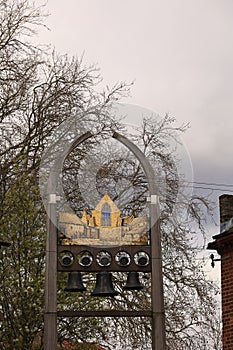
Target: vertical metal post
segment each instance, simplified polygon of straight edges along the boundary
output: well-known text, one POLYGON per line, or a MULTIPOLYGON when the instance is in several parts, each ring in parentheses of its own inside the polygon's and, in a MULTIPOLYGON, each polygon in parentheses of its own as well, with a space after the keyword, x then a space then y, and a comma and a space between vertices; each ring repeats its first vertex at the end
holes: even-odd
POLYGON ((47 229, 46 252, 46 266, 45 289, 45 303, 44 326, 44 350, 55 350, 57 347, 57 228, 55 224, 56 222, 56 195, 52 194, 53 195, 49 195, 48 201, 47 216, 47 229))
MULTIPOLYGON (((47 228, 46 251, 46 265, 45 288, 45 302, 44 325, 44 350, 55 350, 57 347, 57 224, 58 226, 56 214, 57 200, 56 192, 60 173, 62 172, 63 163, 67 155, 77 146, 82 142, 92 136, 91 132, 87 132, 82 135, 78 135, 72 143, 67 145, 54 159, 55 160, 50 170, 47 186, 48 201, 46 210, 47 212, 47 228)), ((52 146, 48 151, 48 158, 53 151, 52 146)))
POLYGON ((124 136, 114 132, 113 137, 124 144, 124 145, 131 150, 139 161, 143 168, 148 181, 148 185, 150 194, 150 207, 151 229, 151 262, 152 266, 151 279, 151 288, 152 310, 152 350, 166 350, 166 344, 165 321, 164 296, 163 289, 162 264, 161 243, 160 221, 159 218, 160 214, 158 192, 158 186, 155 178, 154 171, 150 163, 141 150, 124 136))
POLYGON ((151 276, 151 287, 152 309, 152 350, 166 350, 165 325, 165 316, 163 292, 162 260, 161 255, 161 234, 160 230, 159 209, 158 195, 151 195, 150 213, 151 221, 151 265, 152 269, 151 276))

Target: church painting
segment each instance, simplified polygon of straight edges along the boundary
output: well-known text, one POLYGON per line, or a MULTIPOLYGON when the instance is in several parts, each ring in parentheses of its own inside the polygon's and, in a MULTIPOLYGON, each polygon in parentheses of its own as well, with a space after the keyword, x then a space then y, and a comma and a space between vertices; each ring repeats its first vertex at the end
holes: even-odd
POLYGON ((102 223, 101 226, 111 226, 111 222, 110 217, 111 212, 109 204, 107 202, 103 204, 101 215, 102 221, 101 219, 102 223))
POLYGON ((81 219, 76 214, 61 212, 59 214, 59 220, 60 242, 62 244, 100 245, 148 245, 148 219, 145 217, 139 217, 135 218, 132 216, 121 217, 121 212, 106 192, 90 215, 85 208, 81 219))

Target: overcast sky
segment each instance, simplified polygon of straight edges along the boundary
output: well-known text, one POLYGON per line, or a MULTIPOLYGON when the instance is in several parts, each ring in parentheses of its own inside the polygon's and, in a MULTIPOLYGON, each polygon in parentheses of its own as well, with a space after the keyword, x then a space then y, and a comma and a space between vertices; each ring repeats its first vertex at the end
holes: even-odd
MULTIPOLYGON (((233 184, 232 140, 233 122, 233 0, 143 0, 71 0, 67 1, 47 0, 47 9, 50 15, 47 21, 50 31, 42 31, 38 40, 51 44, 58 52, 81 56, 84 52, 84 63, 89 64, 96 63, 100 68, 104 83, 110 85, 120 81, 135 82, 131 92, 131 97, 122 102, 138 105, 159 113, 162 117, 167 112, 176 117, 177 123, 190 122, 191 127, 183 138, 190 154, 193 165, 194 180, 203 182, 233 184)), ((214 191, 212 197, 217 203, 219 195, 225 191, 214 191)))

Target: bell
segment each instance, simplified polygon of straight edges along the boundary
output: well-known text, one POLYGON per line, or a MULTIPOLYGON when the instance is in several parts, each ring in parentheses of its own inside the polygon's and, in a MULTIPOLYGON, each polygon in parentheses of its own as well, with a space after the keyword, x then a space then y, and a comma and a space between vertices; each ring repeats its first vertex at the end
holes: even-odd
POLYGON ((73 271, 69 273, 68 278, 67 286, 65 287, 64 291, 73 292, 81 292, 86 291, 86 287, 83 285, 82 281, 82 277, 80 272, 76 271, 73 271))
POLYGON ((129 272, 127 277, 127 281, 125 286, 122 288, 125 290, 139 290, 143 289, 143 287, 140 282, 139 280, 139 276, 138 272, 129 272))
POLYGON ((96 285, 92 293, 90 294, 93 296, 104 296, 102 297, 109 296, 113 297, 115 296, 119 293, 114 289, 112 281, 112 275, 110 272, 102 271, 96 274, 96 285))

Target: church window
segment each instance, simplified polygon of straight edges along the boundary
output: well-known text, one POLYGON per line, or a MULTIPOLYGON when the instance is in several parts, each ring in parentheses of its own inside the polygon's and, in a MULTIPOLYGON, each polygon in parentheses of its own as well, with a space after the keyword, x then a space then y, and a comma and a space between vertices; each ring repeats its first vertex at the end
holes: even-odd
POLYGON ((109 205, 108 203, 104 203, 104 205, 102 207, 102 226, 109 226, 111 225, 110 220, 110 214, 111 210, 109 205))

